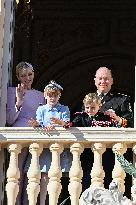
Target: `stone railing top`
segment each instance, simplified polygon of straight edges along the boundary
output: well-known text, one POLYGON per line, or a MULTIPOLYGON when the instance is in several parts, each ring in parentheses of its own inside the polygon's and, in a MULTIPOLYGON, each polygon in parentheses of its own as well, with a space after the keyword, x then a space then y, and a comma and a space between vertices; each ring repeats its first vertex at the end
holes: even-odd
POLYGON ((1 127, 0 130, 0 140, 3 145, 4 142, 4 144, 8 142, 22 142, 39 141, 43 142, 60 141, 64 143, 72 142, 76 142, 76 141, 85 143, 90 142, 104 142, 108 143, 115 142, 124 142, 130 144, 135 143, 136 141, 136 129, 134 128, 104 128, 100 127, 96 128, 84 127, 75 127, 67 129, 63 128, 56 128, 56 130, 47 133, 39 130, 36 130, 32 128, 21 128, 15 127, 17 128, 5 127, 1 127))

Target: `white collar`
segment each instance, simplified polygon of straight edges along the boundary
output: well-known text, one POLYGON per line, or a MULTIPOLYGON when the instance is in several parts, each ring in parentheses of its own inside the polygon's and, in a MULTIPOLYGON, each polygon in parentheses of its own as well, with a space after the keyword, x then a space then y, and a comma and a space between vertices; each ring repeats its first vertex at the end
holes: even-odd
MULTIPOLYGON (((98 96, 101 95, 101 91, 100 93, 97 89, 97 92, 98 96)), ((103 93, 105 97, 105 95, 108 93, 103 93)))

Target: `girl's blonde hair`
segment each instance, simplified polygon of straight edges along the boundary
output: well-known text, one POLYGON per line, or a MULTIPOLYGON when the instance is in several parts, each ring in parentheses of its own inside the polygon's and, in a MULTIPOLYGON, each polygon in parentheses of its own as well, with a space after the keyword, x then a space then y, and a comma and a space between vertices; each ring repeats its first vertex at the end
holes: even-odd
POLYGON ((84 105, 88 103, 90 104, 94 102, 98 103, 100 107, 101 105, 101 101, 99 97, 98 97, 96 93, 90 93, 86 95, 83 100, 84 105))
POLYGON ((52 82, 51 80, 47 86, 46 85, 44 91, 47 96, 52 96, 53 95, 57 96, 61 96, 61 92, 63 89, 61 86, 54 81, 52 79, 52 82))

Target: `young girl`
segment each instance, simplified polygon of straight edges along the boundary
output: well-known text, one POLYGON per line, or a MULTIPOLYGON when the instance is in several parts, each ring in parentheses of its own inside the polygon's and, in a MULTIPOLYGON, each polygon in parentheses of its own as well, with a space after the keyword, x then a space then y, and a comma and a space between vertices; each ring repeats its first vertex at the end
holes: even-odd
MULTIPOLYGON (((63 88, 55 82, 51 81, 45 88, 44 92, 44 96, 46 100, 46 104, 44 105, 39 106, 36 113, 36 122, 35 120, 31 120, 31 125, 34 127, 43 127, 44 130, 47 131, 53 130, 56 126, 67 126, 70 120, 70 112, 68 107, 63 105, 59 103, 59 101, 63 88)), ((41 176, 41 180, 40 201, 40 205, 45 205, 46 194, 47 190, 48 178, 48 173, 51 163, 51 153, 48 149, 44 149, 40 157, 40 166, 42 174, 41 176)), ((61 164, 62 172, 68 173, 71 166, 72 159, 72 155, 69 150, 70 149, 64 149, 64 151, 61 155, 61 159, 60 160, 61 164)))
POLYGON ((63 89, 61 86, 54 81, 52 81, 45 87, 44 94, 45 99, 47 104, 39 106, 36 112, 36 121, 30 121, 33 123, 31 123, 33 127, 44 127, 45 130, 49 131, 54 129, 56 125, 59 126, 65 126, 69 123, 70 119, 70 112, 68 107, 63 105, 59 103, 59 100, 61 96, 61 92, 63 89))
POLYGON ((105 127, 120 127, 119 120, 120 120, 118 116, 114 113, 112 111, 112 116, 110 116, 108 115, 108 111, 104 113, 100 112, 99 110, 101 106, 101 102, 100 98, 95 94, 97 93, 88 93, 90 94, 86 95, 83 101, 84 107, 85 112, 79 112, 75 113, 74 118, 74 119, 72 122, 72 126, 81 127, 98 127, 96 126, 105 127))

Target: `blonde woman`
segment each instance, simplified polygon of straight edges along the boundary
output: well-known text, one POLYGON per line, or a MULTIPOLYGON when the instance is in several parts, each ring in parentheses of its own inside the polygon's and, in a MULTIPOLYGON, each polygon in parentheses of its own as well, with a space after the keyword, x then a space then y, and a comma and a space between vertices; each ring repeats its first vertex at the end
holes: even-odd
POLYGON ((32 65, 26 62, 20 62, 16 67, 16 75, 19 82, 20 83, 16 86, 18 87, 9 87, 7 91, 7 112, 6 110, 7 118, 6 116, 8 126, 17 127, 26 127, 30 126, 28 122, 29 119, 32 118, 36 119, 36 111, 40 103, 44 104, 44 97, 43 93, 37 90, 33 89, 32 85, 34 78, 34 69, 32 65))
MULTIPOLYGON (((19 82, 19 84, 15 87, 9 87, 7 91, 7 104, 6 117, 7 125, 13 127, 27 127, 31 125, 27 122, 32 118, 36 119, 36 111, 40 103, 44 104, 44 97, 43 93, 37 90, 33 89, 32 84, 33 84, 34 76, 34 70, 33 66, 29 63, 25 62, 20 62, 16 67, 16 75, 19 82)), ((19 154, 19 167, 21 176, 20 179, 20 187, 19 192, 16 203, 17 205, 21 205, 22 204, 21 199, 21 194, 23 189, 24 183, 24 173, 23 169, 26 162, 27 157, 28 153, 28 149, 27 148, 23 148, 21 152, 21 154, 19 154)))

